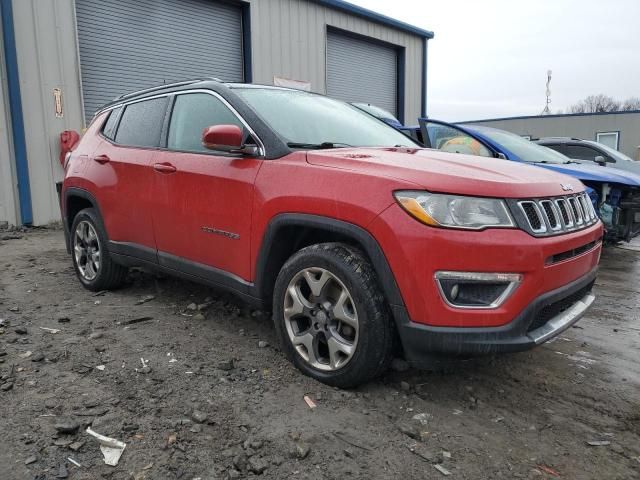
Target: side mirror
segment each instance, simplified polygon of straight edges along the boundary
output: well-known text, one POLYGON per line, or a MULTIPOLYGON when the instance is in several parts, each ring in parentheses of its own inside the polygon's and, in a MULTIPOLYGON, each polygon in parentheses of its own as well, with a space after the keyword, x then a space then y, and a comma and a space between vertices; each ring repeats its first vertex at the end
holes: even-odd
POLYGON ((499 152, 497 153, 496 154, 496 158, 505 160, 507 159, 505 154, 500 152, 499 152))
POLYGON ((601 166, 606 166, 606 160, 604 156, 599 156, 601 155, 594 157, 594 161, 601 166))
POLYGON ((216 125, 205 128, 202 135, 202 142, 205 148, 218 151, 247 155, 258 155, 258 147, 251 145, 243 145, 243 133, 241 128, 236 125, 216 125))

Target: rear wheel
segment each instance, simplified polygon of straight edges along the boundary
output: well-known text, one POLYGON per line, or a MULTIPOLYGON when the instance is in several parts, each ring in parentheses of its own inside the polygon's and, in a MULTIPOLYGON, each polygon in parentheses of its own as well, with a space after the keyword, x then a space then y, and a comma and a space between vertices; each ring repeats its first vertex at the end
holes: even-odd
POLYGON ((84 287, 93 291, 97 291, 117 288, 123 284, 128 270, 112 261, 106 248, 107 240, 103 229, 95 210, 91 208, 80 210, 74 219, 71 230, 71 241, 73 265, 77 276, 84 287))
POLYGON ((393 332, 387 306, 370 263, 359 250, 343 244, 329 243, 314 245, 300 250, 285 263, 276 281, 274 293, 274 321, 280 341, 287 356, 302 372, 324 383, 344 388, 352 387, 367 381, 383 372, 387 367, 391 359, 393 332))

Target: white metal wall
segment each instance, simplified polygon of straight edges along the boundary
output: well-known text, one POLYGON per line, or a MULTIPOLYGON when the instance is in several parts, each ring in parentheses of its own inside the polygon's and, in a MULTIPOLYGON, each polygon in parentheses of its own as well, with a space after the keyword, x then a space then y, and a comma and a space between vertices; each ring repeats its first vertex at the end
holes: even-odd
POLYGON ((73 0, 13 0, 13 9, 22 105, 23 110, 34 225, 42 225, 60 218, 59 208, 54 184, 62 178, 62 170, 58 160, 59 144, 58 140, 60 132, 69 129, 81 130, 83 125, 82 118, 80 84, 77 58, 78 54, 73 4, 73 0), (55 114, 53 88, 62 89, 63 107, 63 118, 57 118, 55 114))
POLYGON ((332 9, 308 0, 251 0, 252 53, 253 61, 253 82, 272 84, 274 76, 310 82, 313 91, 326 94, 326 38, 327 26, 349 31, 400 46, 405 47, 405 123, 416 124, 421 111, 422 91, 423 38, 353 15, 332 9))
POLYGON ((4 57, 4 49, 1 22, 0 25, 0 132, 0 222, 7 222, 11 225, 18 225, 17 196, 17 183, 15 178, 10 125, 10 112, 9 112, 6 70, 6 65, 4 57))

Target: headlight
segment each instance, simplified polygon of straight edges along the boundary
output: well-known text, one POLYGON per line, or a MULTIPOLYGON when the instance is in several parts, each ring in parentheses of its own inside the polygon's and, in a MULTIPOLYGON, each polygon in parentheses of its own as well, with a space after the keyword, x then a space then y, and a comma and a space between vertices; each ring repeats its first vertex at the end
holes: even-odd
POLYGON ((452 228, 479 230, 490 227, 507 228, 516 226, 512 218, 504 201, 500 199, 461 196, 431 193, 422 191, 396 191, 394 195, 399 204, 412 216, 423 223, 433 226, 452 228))

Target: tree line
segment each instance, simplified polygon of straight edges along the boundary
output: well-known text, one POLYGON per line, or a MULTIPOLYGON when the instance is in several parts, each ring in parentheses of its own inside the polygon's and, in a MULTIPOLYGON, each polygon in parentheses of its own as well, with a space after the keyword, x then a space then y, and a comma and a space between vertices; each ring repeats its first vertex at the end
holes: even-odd
POLYGON ((636 97, 631 97, 623 101, 620 101, 604 94, 599 94, 597 95, 591 95, 573 105, 568 108, 568 113, 589 113, 608 112, 625 111, 640 110, 640 98, 636 97))

